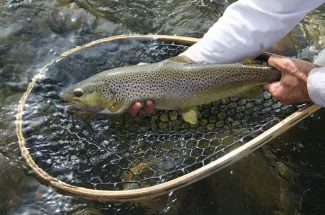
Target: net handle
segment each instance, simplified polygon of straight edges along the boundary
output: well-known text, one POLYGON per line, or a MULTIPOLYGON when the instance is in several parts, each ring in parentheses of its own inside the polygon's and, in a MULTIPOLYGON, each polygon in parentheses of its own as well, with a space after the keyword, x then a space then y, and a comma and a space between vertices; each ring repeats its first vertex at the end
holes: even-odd
POLYGON ((24 105, 38 78, 47 71, 49 66, 67 56, 77 51, 100 43, 129 38, 149 38, 182 43, 192 45, 200 39, 188 37, 161 35, 120 35, 97 40, 81 46, 76 47, 63 53, 58 57, 41 69, 38 74, 34 76, 26 91, 23 95, 19 102, 18 109, 16 116, 16 132, 21 153, 27 164, 32 169, 32 173, 44 184, 53 188, 58 192, 64 194, 103 202, 108 201, 133 201, 151 198, 171 192, 186 186, 213 174, 240 159, 246 156, 281 134, 322 107, 314 104, 309 104, 267 130, 257 137, 224 156, 198 169, 178 178, 160 184, 145 188, 141 188, 132 190, 116 191, 97 190, 74 186, 59 180, 51 176, 38 166, 32 158, 26 145, 25 139, 23 135, 22 129, 24 105))

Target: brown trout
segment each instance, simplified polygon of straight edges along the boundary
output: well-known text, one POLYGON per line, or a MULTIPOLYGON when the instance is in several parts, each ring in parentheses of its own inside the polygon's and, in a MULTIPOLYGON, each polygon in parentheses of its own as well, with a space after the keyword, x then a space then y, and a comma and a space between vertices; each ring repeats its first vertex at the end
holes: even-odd
POLYGON ((155 105, 155 109, 170 110, 180 110, 183 119, 191 124, 197 124, 197 105, 205 104, 223 99, 227 97, 234 97, 250 99, 259 99, 263 98, 263 91, 260 85, 280 80, 282 74, 277 69, 260 64, 255 64, 250 61, 246 61, 241 63, 227 64, 193 64, 187 59, 183 57, 175 57, 157 63, 123 67, 116 68, 101 72, 62 91, 60 96, 63 101, 68 102, 83 110, 107 114, 120 113, 126 111, 133 102, 138 101, 152 100, 155 105))

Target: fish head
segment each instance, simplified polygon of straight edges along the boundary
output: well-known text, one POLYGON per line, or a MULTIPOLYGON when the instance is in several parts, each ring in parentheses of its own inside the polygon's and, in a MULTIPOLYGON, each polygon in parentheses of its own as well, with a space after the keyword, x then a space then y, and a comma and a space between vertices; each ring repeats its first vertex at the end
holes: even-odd
POLYGON ((116 101, 115 94, 104 81, 99 80, 91 81, 88 80, 81 82, 70 87, 64 90, 60 93, 60 97, 63 102, 66 102, 72 105, 76 108, 93 112, 99 112, 113 105, 116 101))

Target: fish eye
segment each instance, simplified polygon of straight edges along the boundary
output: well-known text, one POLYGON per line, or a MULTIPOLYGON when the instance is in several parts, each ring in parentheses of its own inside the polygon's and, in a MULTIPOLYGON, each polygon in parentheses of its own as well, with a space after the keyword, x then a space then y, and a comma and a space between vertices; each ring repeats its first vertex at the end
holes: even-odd
POLYGON ((78 88, 73 91, 74 95, 74 96, 79 97, 81 97, 83 94, 83 90, 80 88, 78 88))

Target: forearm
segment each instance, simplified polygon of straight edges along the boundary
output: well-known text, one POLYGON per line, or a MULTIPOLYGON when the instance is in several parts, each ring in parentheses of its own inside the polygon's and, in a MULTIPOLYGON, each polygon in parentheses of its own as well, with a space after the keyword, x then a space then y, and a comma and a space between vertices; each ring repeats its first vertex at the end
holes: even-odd
POLYGON ((310 71, 307 81, 307 87, 309 96, 314 103, 319 105, 325 107, 325 67, 320 67, 322 68, 316 68, 310 71))
POLYGON ((307 13, 322 4, 325 0, 275 0, 271 1, 267 0, 239 0, 228 7, 223 15, 214 26, 213 25, 199 42, 191 47, 181 55, 186 56, 195 62, 224 63, 238 62, 248 57, 254 57, 264 51, 269 49, 294 28, 296 24, 300 22, 307 13))

